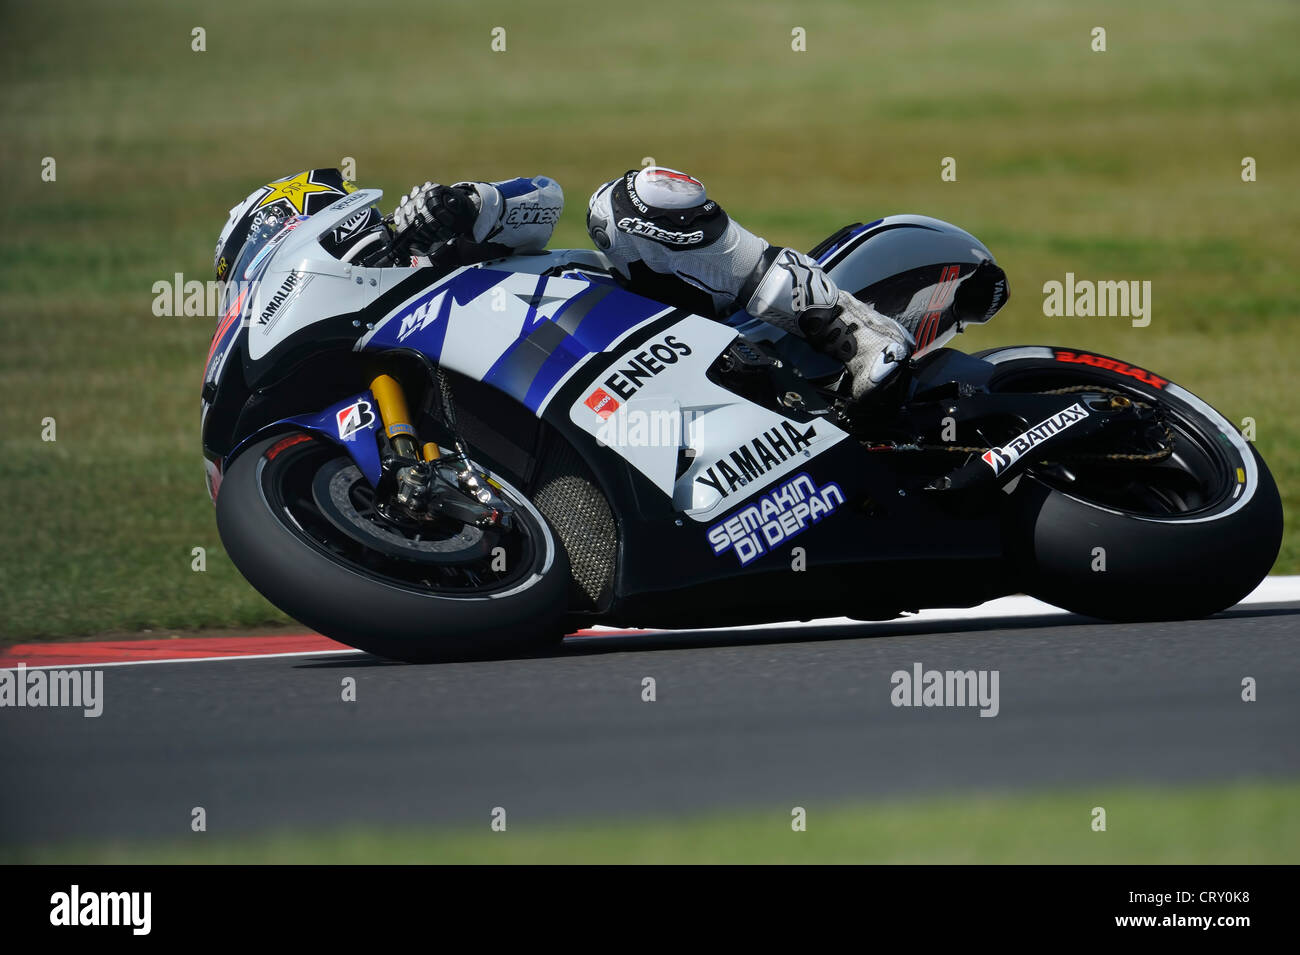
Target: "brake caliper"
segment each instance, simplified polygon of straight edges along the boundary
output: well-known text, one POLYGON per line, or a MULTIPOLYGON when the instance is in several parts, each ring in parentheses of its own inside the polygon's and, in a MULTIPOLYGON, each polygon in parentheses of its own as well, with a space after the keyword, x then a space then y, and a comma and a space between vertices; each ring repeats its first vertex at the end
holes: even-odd
POLYGON ((509 508, 494 492, 486 475, 473 469, 462 452, 453 457, 444 457, 437 444, 429 442, 420 447, 401 385, 388 374, 379 374, 371 382, 371 390, 376 399, 393 454, 384 463, 385 475, 391 475, 391 501, 403 516, 417 520, 444 518, 466 525, 482 528, 509 527, 509 508))

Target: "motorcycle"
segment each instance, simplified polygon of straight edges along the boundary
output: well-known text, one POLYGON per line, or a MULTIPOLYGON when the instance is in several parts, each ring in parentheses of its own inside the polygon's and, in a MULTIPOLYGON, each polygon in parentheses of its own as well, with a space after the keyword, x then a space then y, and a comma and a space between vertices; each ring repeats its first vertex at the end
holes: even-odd
POLYGON ((273 605, 326 636, 385 658, 417 662, 521 652, 589 626, 695 628, 841 616, 878 621, 923 608, 968 606, 1021 591, 1078 614, 1123 621, 1200 617, 1231 607, 1266 576, 1280 548, 1282 517, 1279 493, 1261 457, 1226 418, 1185 388, 1145 368, 1079 349, 1018 344, 967 355, 946 345, 966 325, 988 321, 1006 300, 1005 276, 981 241, 953 225, 921 215, 897 215, 841 229, 810 252, 839 286, 903 322, 917 337, 917 352, 873 402, 857 407, 842 390, 841 369, 797 339, 740 313, 723 322, 627 291, 596 250, 554 250, 465 265, 433 255, 418 267, 343 260, 321 243, 382 196, 361 190, 309 217, 293 217, 238 269, 208 355, 202 395, 202 446, 221 539, 236 567, 273 605))

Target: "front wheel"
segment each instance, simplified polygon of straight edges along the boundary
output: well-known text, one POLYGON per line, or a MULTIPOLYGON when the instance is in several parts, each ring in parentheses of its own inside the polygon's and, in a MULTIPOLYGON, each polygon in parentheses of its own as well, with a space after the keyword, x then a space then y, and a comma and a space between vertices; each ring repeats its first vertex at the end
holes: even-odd
POLYGON ((1098 385, 1155 409, 1165 434, 1154 444, 1144 442, 1150 435, 1128 435, 1132 442, 1061 460, 1031 464, 1013 490, 1007 536, 1009 552, 1025 592, 1073 612, 1115 620, 1184 619, 1208 615, 1230 607, 1251 592, 1269 572, 1280 549, 1283 517, 1278 489, 1263 460, 1228 420, 1197 396, 1158 375, 1116 359, 1061 348, 1021 347, 990 350, 977 356, 997 366, 989 385, 992 391, 1038 392, 1098 385), (1172 445, 1172 453, 1151 454, 1161 444, 1172 445))
POLYGON ((511 529, 491 534, 468 526, 406 528, 379 513, 370 486, 340 448, 303 432, 289 432, 255 441, 231 462, 220 485, 216 506, 219 534, 234 564, 256 589, 284 612, 328 637, 383 657, 410 662, 480 657, 538 647, 561 638, 569 572, 566 554, 544 518, 523 494, 496 475, 489 475, 502 499, 514 509, 511 529))

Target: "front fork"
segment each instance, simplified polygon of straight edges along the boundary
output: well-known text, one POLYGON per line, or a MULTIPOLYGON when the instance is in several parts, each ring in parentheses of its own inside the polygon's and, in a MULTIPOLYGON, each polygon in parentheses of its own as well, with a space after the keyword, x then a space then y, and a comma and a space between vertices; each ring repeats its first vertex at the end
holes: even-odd
POLYGON ((436 443, 427 441, 417 455, 417 437, 404 392, 399 383, 390 375, 381 373, 372 379, 370 387, 378 405, 385 433, 399 457, 431 462, 441 457, 441 451, 436 443))
POLYGON ((420 443, 403 389, 398 381, 385 372, 372 377, 370 388, 379 409, 384 431, 398 460, 393 471, 393 499, 408 516, 418 518, 440 516, 481 527, 500 526, 508 512, 492 487, 488 486, 486 476, 477 474, 461 454, 460 467, 445 468, 455 477, 450 479, 437 464, 444 461, 441 450, 435 442, 420 443))

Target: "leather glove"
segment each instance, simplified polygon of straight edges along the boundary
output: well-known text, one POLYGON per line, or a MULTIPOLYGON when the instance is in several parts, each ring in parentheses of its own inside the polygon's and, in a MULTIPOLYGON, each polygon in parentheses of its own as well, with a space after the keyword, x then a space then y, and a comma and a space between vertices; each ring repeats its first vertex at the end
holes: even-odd
POLYGON ((423 186, 415 187, 399 203, 394 212, 393 223, 397 237, 415 254, 426 254, 433 246, 453 238, 469 234, 473 229, 478 213, 478 197, 472 190, 426 182, 423 186))

